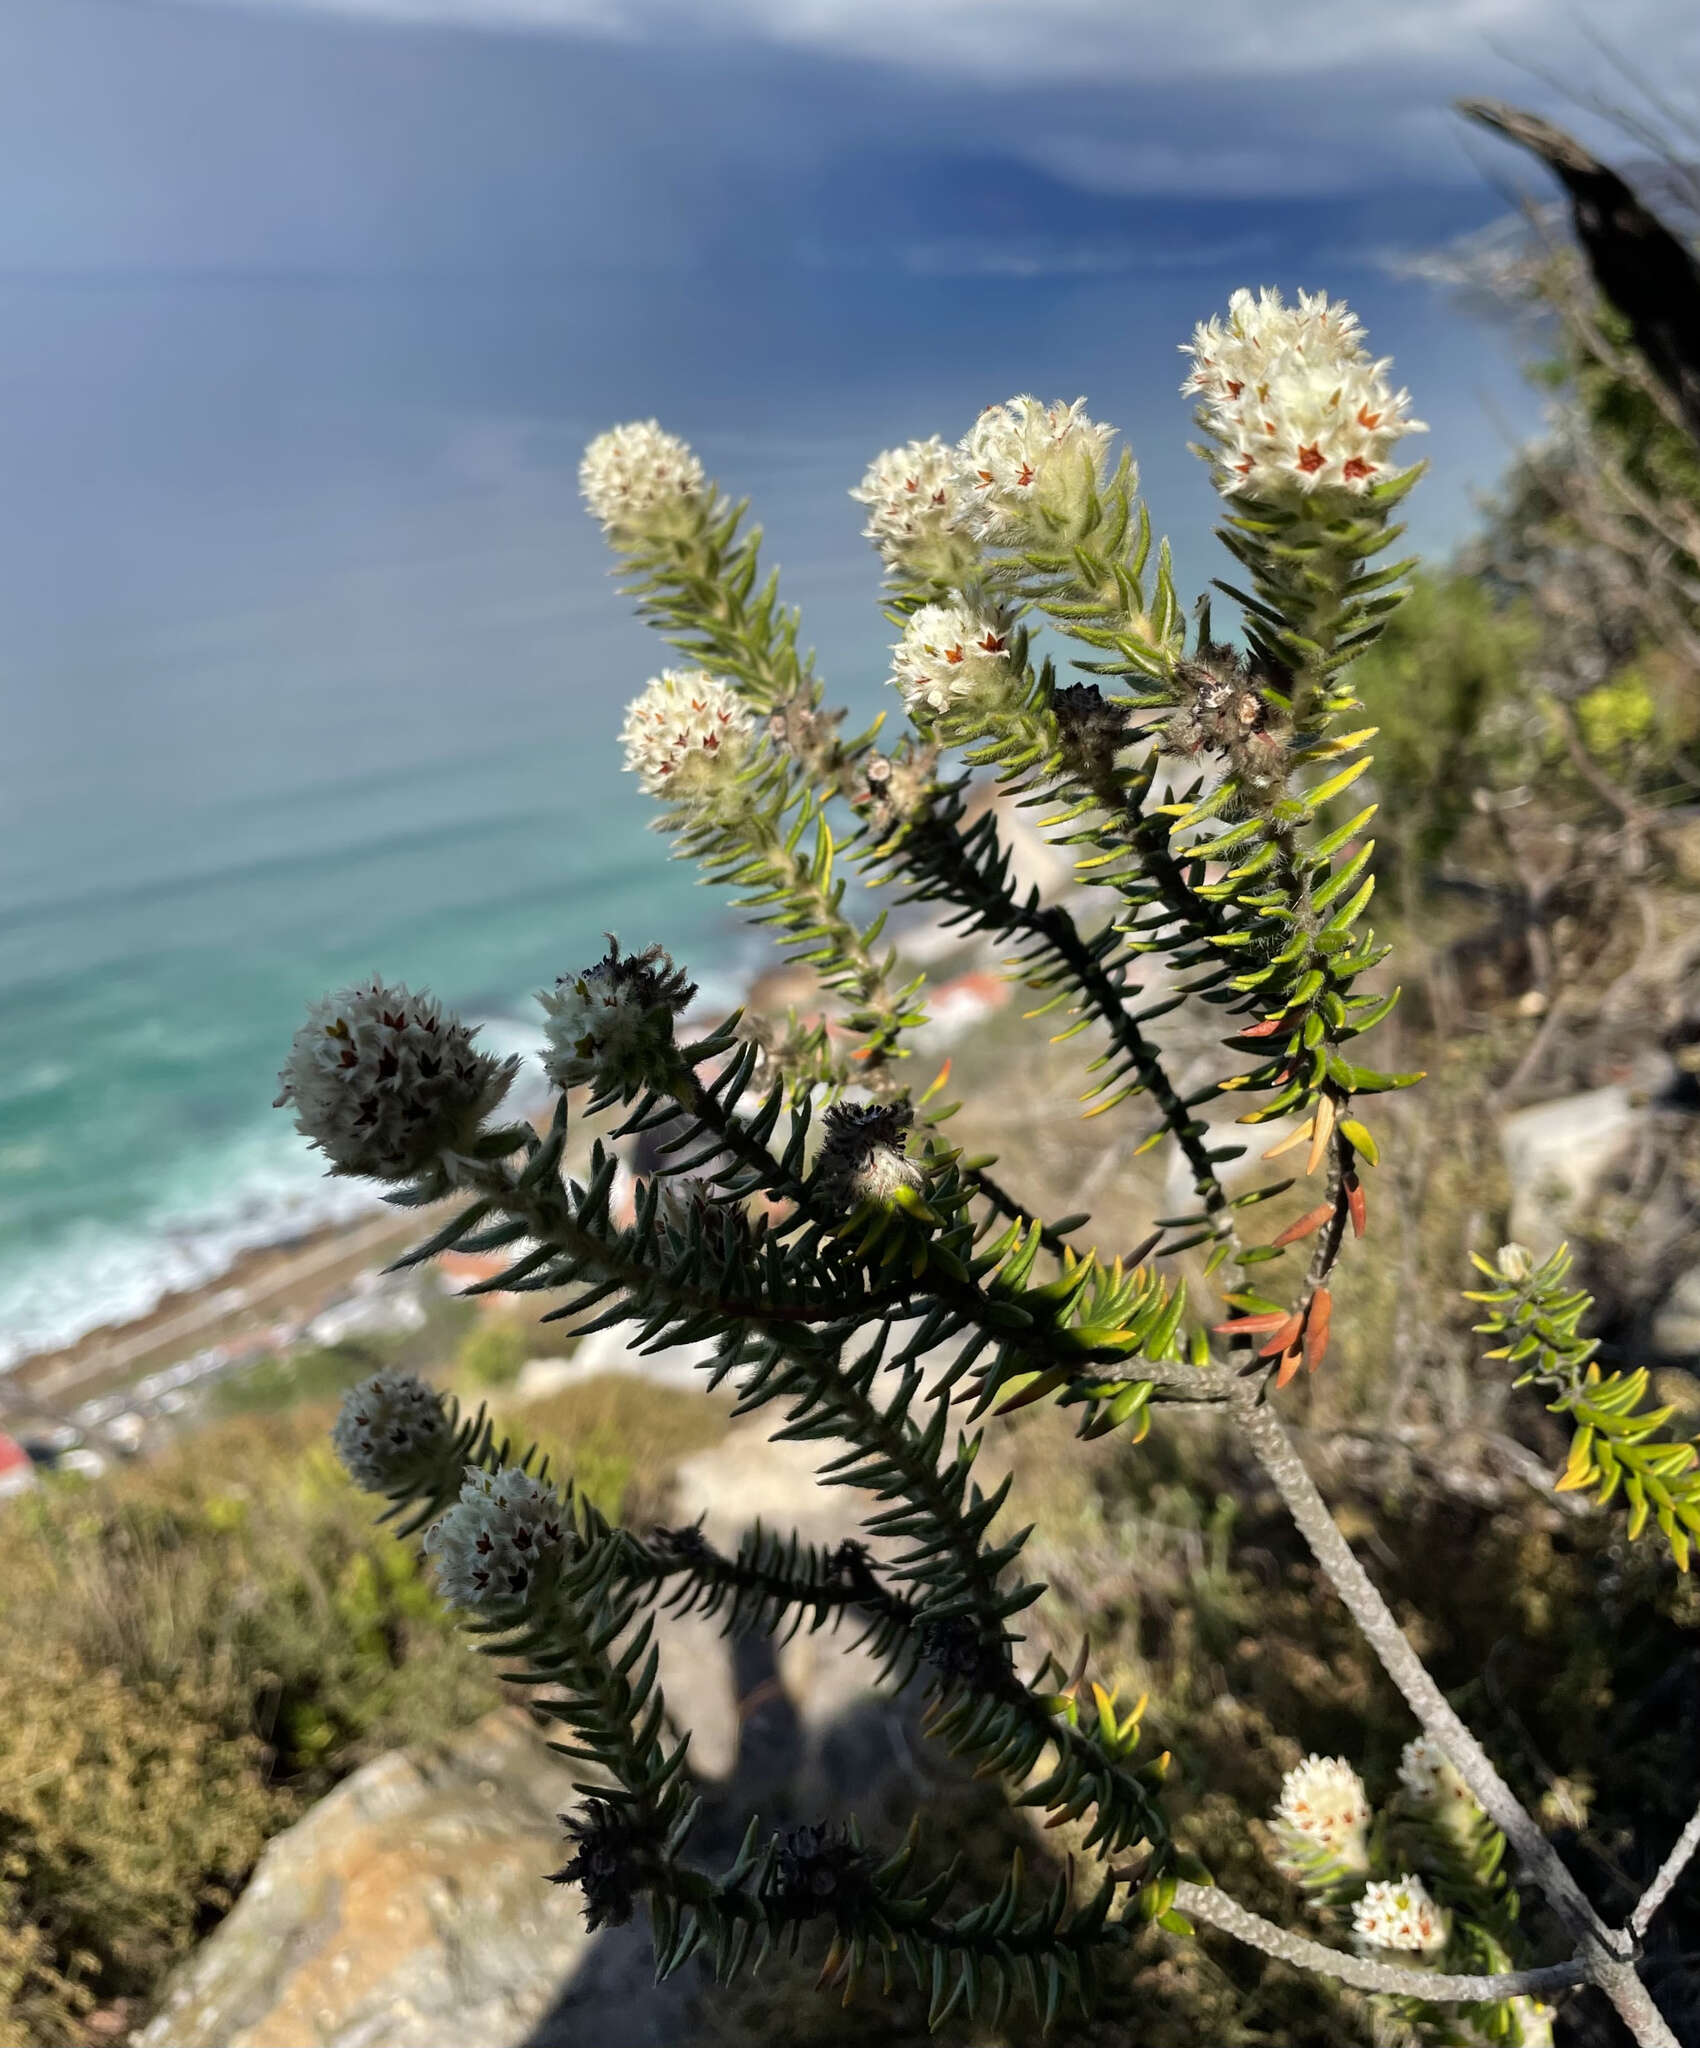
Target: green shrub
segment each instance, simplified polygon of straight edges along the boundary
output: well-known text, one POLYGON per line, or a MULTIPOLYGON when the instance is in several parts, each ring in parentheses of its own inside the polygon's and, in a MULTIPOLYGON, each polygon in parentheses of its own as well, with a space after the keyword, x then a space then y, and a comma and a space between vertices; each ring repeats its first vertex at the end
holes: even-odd
POLYGON ((456 1373, 475 1389, 493 1389, 510 1385, 518 1376, 528 1355, 527 1333, 511 1320, 482 1317, 461 1343, 455 1358, 456 1373))
MULTIPOLYGON (((326 1410, 302 1407, 236 1416, 203 1430, 170 1455, 91 1486, 50 1484, 6 1509, 7 1567, 0 1584, 0 2042, 56 2047, 85 2040, 84 2014, 117 1998, 147 2002, 162 1978, 231 1904, 265 1842, 351 1769, 399 1743, 437 1739, 476 1718, 502 1696, 489 1664, 465 1657, 417 1563, 417 1547, 372 1528, 367 1508, 325 1448, 326 1410)), ((714 1439, 724 1425, 719 1406, 694 1394, 657 1400, 653 1389, 596 1381, 527 1411, 555 1461, 611 1509, 631 1498, 659 1510, 667 1462, 714 1439)), ((260 1385, 277 1393, 370 1363, 344 1347, 298 1357, 260 1385)))

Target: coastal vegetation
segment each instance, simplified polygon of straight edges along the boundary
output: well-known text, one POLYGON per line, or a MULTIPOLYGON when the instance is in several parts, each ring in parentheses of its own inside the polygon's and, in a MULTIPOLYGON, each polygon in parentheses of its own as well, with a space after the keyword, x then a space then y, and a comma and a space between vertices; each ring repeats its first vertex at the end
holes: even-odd
MULTIPOLYGON (((1670 2041, 1700 2025, 1700 1895, 1673 1845, 1700 1798, 1700 1605, 1691 1564, 1700 1346, 1648 1360, 1652 1320, 1696 1258, 1700 964, 1695 958, 1700 472, 1610 319, 1559 326, 1546 375, 1558 411, 1454 564, 1380 575, 1406 471, 1382 417, 1415 428, 1341 307, 1261 298, 1200 331, 1191 361, 1224 513, 1243 648, 1182 607, 1126 466, 1082 407, 1013 400, 964 438, 890 451, 859 492, 885 563, 908 737, 844 737, 739 517, 679 442, 640 423, 596 444, 585 488, 648 612, 683 652, 632 707, 627 755, 675 838, 819 974, 814 1000, 678 1043, 685 977, 652 951, 577 963, 546 996, 560 1115, 548 1130, 491 1123, 506 1071, 428 999, 375 985, 318 1004, 284 1075, 303 1125, 338 1166, 463 1205, 429 1240, 511 1259, 506 1312, 441 1318, 407 1346, 304 1350, 221 1391, 222 1414, 159 1461, 8 1504, 0 1598, 0 2039, 78 2045, 122 2032, 238 1892, 264 1842, 380 1750, 449 1735, 529 1676, 541 1721, 591 1753, 592 1788, 561 1850, 596 1922, 648 1911, 667 1967, 706 1960, 705 2041, 1037 2041, 1043 2031, 1096 2045, 1670 2041), (901 1812, 753 1833, 729 1867, 692 1860, 683 1696, 660 1703, 643 1657, 650 1602, 683 1591, 761 1628, 833 1614, 928 1700, 949 1794, 906 1865, 901 1812), (719 1554, 672 1525, 670 1470, 723 1438, 733 1399, 832 1449, 876 1513, 865 1552, 719 1554), (848 911, 835 872, 846 843, 870 876, 952 920, 965 960, 1017 951, 1026 1000, 922 1059, 923 973, 848 911), (604 1377, 521 1407, 516 1380, 557 1328, 519 1320, 563 1291, 589 1314, 720 1347, 700 1395, 604 1377), (1508 1118, 1580 1094, 1620 1096, 1632 1139, 1579 1194, 1516 1178, 1508 1118), (1001 858, 1025 816, 1090 863, 1062 896, 1028 897, 1001 858), (1283 363, 1283 434, 1241 416, 1222 361, 1252 341, 1283 363), (807 1941, 848 2008, 784 1965, 748 1976, 750 1955, 807 1941), (1329 402, 1330 369, 1358 424, 1326 444, 1303 408, 1329 402), (619 1130, 642 1169, 632 1216, 611 1213, 619 1130), (399 1511, 377 1528, 325 1441, 334 1425, 347 1469, 399 1511), (1001 797, 970 820, 952 754, 1001 797), (1363 930, 1372 884, 1391 962, 1363 930)), ((1568 306, 1587 281, 1550 249, 1498 282, 1568 306)))
MULTIPOLYGON (((1637 2043, 1675 2043, 1642 1942, 1690 1861, 1700 1817, 1609 1919, 1459 1709, 1493 1664, 1438 1679, 1426 1632, 1367 1570, 1294 1434, 1372 1411, 1390 1443, 1426 1408, 1424 1489, 1454 1491, 1462 1439, 1498 1437, 1514 1395, 1535 1388, 1561 1440, 1550 1496, 1589 1492, 1685 1578, 1700 1525, 1700 1453, 1642 1365, 1610 1361, 1565 1244, 1478 1241, 1474 1217, 1444 1253, 1475 1268, 1462 1370, 1494 1391, 1461 1415, 1423 1380, 1457 1284, 1423 1272, 1420 1232, 1391 1288, 1391 1327, 1332 1401, 1335 1292, 1349 1299, 1358 1242, 1400 1220, 1399 1156, 1425 1070, 1391 1065, 1399 990, 1371 929, 1375 755, 1357 675, 1409 594, 1396 511, 1421 474, 1398 444, 1423 428, 1344 304, 1263 290, 1195 330, 1186 385, 1218 492, 1243 646, 1215 639, 1211 596, 1185 615, 1128 457, 1081 401, 993 405, 954 446, 934 437, 878 456, 857 492, 884 563, 905 734, 845 736, 744 520, 687 446, 649 420, 609 430, 586 451, 581 484, 640 609, 692 666, 662 669, 627 712, 625 756, 676 845, 814 972, 830 1009, 684 1035, 695 987, 660 947, 609 950, 542 991, 555 1110, 546 1130, 496 1120, 513 1072, 432 997, 375 979, 315 1002, 284 1063, 281 1098, 335 1172, 383 1181, 398 1205, 464 1204, 409 1257, 502 1253, 512 1262, 484 1286, 552 1296, 580 1331, 629 1322, 640 1346, 708 1345, 707 1383, 832 1458, 822 1478, 867 1496, 859 1536, 827 1551, 757 1527, 731 1555, 700 1531, 617 1522, 416 1378, 379 1373, 349 1392, 334 1437, 349 1474, 425 1545, 444 1597, 590 1768, 558 1880, 581 1887, 591 1930, 647 1915, 661 1977, 699 1958, 721 1987, 815 1937, 825 1984, 912 1981, 929 2023, 1136 2011, 1115 1994, 1142 1929, 1189 1941, 1201 1926, 1373 2001, 1377 2031, 1423 2041, 1550 2042, 1553 1995, 1591 1986, 1637 2043), (1086 1443, 1179 1431, 1209 1443, 1227 1504, 1264 1489, 1419 1728, 1372 1792, 1363 1730, 1286 1770, 1260 1844, 1324 1938, 1257 1911, 1196 1844, 1211 1782, 1178 1796, 1166 1745, 1035 1569, 1049 1517, 1022 1527, 990 1472, 1010 1418, 1038 1406, 1086 1443), (919 1828, 879 1844, 848 1821, 777 1828, 754 1814, 735 1857, 705 1862, 682 1725, 657 1690, 657 1604, 696 1606, 742 1631, 854 1622, 890 1688, 924 1687, 929 1735, 1067 1839, 1076 1860, 1050 1884, 1026 1883, 1022 1856, 976 1893, 919 1828), (1169 1141, 1172 1188, 1134 1250, 1103 1214, 1060 1213, 953 1128, 952 1072, 913 1065, 928 986, 846 903, 841 845, 873 884, 1002 945, 1112 1137, 1111 1173, 1169 1141), (1075 895, 1050 902, 1015 880, 998 810, 968 811, 972 770, 1075 854, 1075 895), (620 1142, 644 1157, 631 1220, 611 1208, 620 1142), (580 1179, 562 1168, 570 1126, 608 1118, 580 1179)), ((1528 601, 1431 585, 1417 649, 1447 673, 1428 703, 1395 704, 1394 766, 1444 783, 1403 819, 1409 898, 1483 822, 1541 1026, 1501 1088, 1514 1096, 1555 1052, 1577 979, 1610 955, 1623 902, 1642 910, 1634 981, 1663 937, 1644 879, 1668 825, 1634 750, 1656 729, 1632 637, 1615 668, 1550 671, 1554 600, 1617 534, 1571 536, 1561 500, 1539 520, 1501 521, 1494 569, 1528 601), (1613 818, 1605 834, 1563 814, 1571 776, 1526 820, 1556 745, 1613 818), (1569 908, 1540 839, 1590 850, 1585 919, 1569 908), (1448 798, 1475 760, 1468 817, 1448 798)), ((1469 1091, 1468 1028, 1435 985, 1415 1028, 1469 1091)), ((1384 642, 1377 694, 1400 698, 1401 648, 1384 642)), ((1388 1563, 1387 1509, 1356 1532, 1388 1563)), ((1143 1576, 1130 1549, 1116 1578, 1137 1600, 1143 1576)))

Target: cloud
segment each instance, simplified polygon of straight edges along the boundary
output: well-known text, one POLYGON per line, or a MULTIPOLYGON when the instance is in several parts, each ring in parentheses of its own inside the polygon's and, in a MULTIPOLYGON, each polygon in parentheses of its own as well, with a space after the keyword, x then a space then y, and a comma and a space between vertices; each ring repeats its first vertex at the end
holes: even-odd
MULTIPOLYGON (((915 278, 1070 277, 1175 266, 1241 223, 1195 219, 1188 205, 1220 199, 1256 206, 1325 198, 1367 212, 1337 232, 1365 244, 1458 232, 1494 203, 1479 170, 1499 146, 1474 137, 1447 107, 1465 89, 1541 101, 1540 83, 1492 54, 1489 35, 1569 77, 1602 76, 1566 68, 1567 0, 1161 0, 378 0, 0 0, 8 37, 0 79, 0 268, 582 275, 635 270, 725 277, 738 267, 895 265, 915 278), (1436 218, 1418 193, 1464 202, 1469 218, 1436 218)), ((1620 0, 1613 34, 1678 66, 1700 37, 1685 0, 1620 0)))
MULTIPOLYGON (((1232 79, 1262 81, 1278 94, 1284 82, 1319 73, 1338 77, 1342 91, 1414 65, 1420 72, 1481 69, 1499 48, 1538 58, 1549 70, 1578 58, 1589 42, 1571 0, 1247 0, 1216 0, 1180 7, 1159 0, 789 0, 194 0, 194 4, 332 13, 399 25, 591 35, 631 41, 753 41, 856 58, 934 76, 947 89, 959 79, 1043 84, 1232 79)), ((1687 0, 1616 0, 1609 39, 1622 51, 1659 51, 1661 73, 1700 52, 1700 20, 1687 0)))

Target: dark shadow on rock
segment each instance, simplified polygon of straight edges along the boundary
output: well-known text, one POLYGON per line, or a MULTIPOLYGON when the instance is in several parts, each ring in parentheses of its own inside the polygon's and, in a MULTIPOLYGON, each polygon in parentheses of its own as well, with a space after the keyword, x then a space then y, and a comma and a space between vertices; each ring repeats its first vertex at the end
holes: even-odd
MULTIPOLYGON (((739 1708, 738 1740, 733 1771, 724 1781, 699 1785, 704 1806, 688 1848, 693 1861, 705 1868, 723 1867, 736 1855, 753 1812, 773 1829, 856 1814, 877 1824, 880 1809, 895 1801, 906 1811, 929 1790, 916 1762, 918 1699, 912 1694, 896 1699, 869 1693, 829 1721, 814 1726, 784 1689, 771 1639, 753 1634, 734 1638, 730 1647, 739 1708)), ((595 1936, 549 2011, 528 2038, 525 2048, 681 2048, 698 2036, 697 2015, 712 1982, 699 1960, 656 1986, 649 1925, 641 1915, 627 1926, 606 1929, 595 1936)))

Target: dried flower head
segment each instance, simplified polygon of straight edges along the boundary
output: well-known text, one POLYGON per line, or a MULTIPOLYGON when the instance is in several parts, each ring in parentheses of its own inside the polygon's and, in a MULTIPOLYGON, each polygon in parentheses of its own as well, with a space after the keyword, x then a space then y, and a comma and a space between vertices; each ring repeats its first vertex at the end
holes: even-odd
POLYGON ((516 1466, 493 1473, 469 1466, 458 1502, 425 1533, 424 1549, 435 1558, 439 1591, 448 1603, 474 1613, 524 1606, 564 1559, 571 1531, 567 1509, 557 1494, 516 1466))
POLYGON ((1370 1809, 1366 1788, 1346 1760, 1312 1754, 1285 1775, 1275 1817, 1277 1824, 1309 1848, 1327 1852, 1338 1860, 1355 1863, 1363 1860, 1370 1809))
POLYGON ((825 1206, 846 1215, 865 1202, 888 1206, 904 1191, 919 1191, 925 1178, 920 1167, 905 1155, 904 1139, 915 1118, 913 1108, 906 1102, 867 1104, 839 1101, 826 1111, 822 1147, 815 1167, 815 1186, 825 1206))
POLYGON ((732 685, 701 670, 677 671, 669 669, 656 676, 629 705, 622 733, 626 771, 636 773, 646 793, 677 800, 703 793, 712 777, 730 770, 745 758, 753 730, 752 721, 732 685))
POLYGON ((1359 1940, 1369 1946, 1385 1950, 1427 1953, 1444 1948, 1448 1935, 1447 1917, 1430 1896, 1419 1877, 1407 1873, 1396 1880, 1371 1882, 1353 1908, 1353 1931, 1359 1940))
POLYGON ((544 1068, 559 1089, 592 1084, 600 1091, 633 1092, 664 1078, 675 1063, 674 1021, 696 994, 695 986, 658 944, 640 954, 624 955, 610 933, 608 954, 576 975, 559 978, 554 991, 539 992, 547 1016, 544 1068))
POLYGON ((663 431, 655 419, 618 425, 593 439, 586 449, 579 470, 580 490, 593 516, 615 537, 637 538, 674 508, 703 496, 705 479, 701 464, 685 441, 663 431))
POLYGON ((920 578, 955 583, 972 567, 973 551, 964 527, 970 499, 957 452, 935 436, 880 453, 850 496, 870 509, 864 536, 874 543, 888 566, 920 578))
POLYGON ((404 1490, 430 1473, 452 1442, 450 1423, 441 1398, 416 1375, 387 1368, 355 1385, 345 1396, 331 1436, 337 1456, 356 1483, 365 1491, 386 1494, 404 1490))
POLYGON ((909 709, 944 713, 972 699, 988 708, 1002 698, 1014 678, 1009 656, 1010 630, 1004 619, 958 604, 928 604, 908 618, 902 639, 893 648, 893 676, 909 709))
POLYGON ((1390 389, 1386 375, 1391 359, 1372 360, 1363 346, 1361 325, 1343 302, 1331 302, 1322 294, 1300 294, 1296 306, 1286 307, 1278 291, 1266 288, 1254 296, 1248 289, 1234 292, 1226 319, 1214 317, 1196 328, 1192 343, 1181 345, 1193 364, 1181 390, 1200 399, 1197 421, 1212 445, 1203 451, 1215 466, 1217 486, 1224 494, 1270 499, 1303 499, 1319 494, 1359 496, 1402 472, 1393 467, 1393 452, 1400 438, 1427 428, 1409 415, 1409 393, 1390 389))
POLYGON ((1000 1636, 988 1633, 984 1623, 969 1615, 958 1614, 921 1621, 921 1651, 924 1661, 948 1681, 975 1686, 989 1691, 997 1689, 1007 1677, 1007 1652, 1000 1636))
POLYGON ((373 981, 328 995, 310 1007, 279 1077, 281 1088, 274 1107, 295 1106, 297 1130, 326 1155, 332 1173, 397 1181, 422 1171, 445 1153, 463 1150, 504 1096, 520 1067, 518 1058, 497 1059, 473 1048, 474 1033, 429 995, 373 981))
POLYGON ((1043 403, 1028 394, 985 409, 960 445, 960 462, 971 501, 970 523, 977 536, 993 546, 1017 546, 1027 541, 1043 546, 1067 545, 1085 534, 1088 508, 1101 481, 1104 457, 1116 429, 1093 422, 1085 412, 1085 401, 1043 403))
POLYGON ((576 1815, 562 1817, 564 1830, 575 1851, 561 1870, 550 1874, 550 1882, 580 1885, 584 1895, 585 1924, 588 1931, 625 1924, 631 1919, 643 1880, 645 1864, 656 1845, 653 1831, 636 1818, 631 1810, 606 1799, 590 1797, 576 1815))
POLYGON ((864 1890, 874 1859, 844 1826, 809 1825, 792 1828, 779 1838, 767 1900, 785 1918, 806 1919, 825 1914, 838 1914, 852 1907, 864 1890))
POLYGON ((1091 787, 1103 787, 1113 771, 1116 758, 1132 737, 1128 705, 1104 697, 1101 688, 1095 683, 1078 683, 1056 688, 1052 699, 1064 765, 1069 775, 1091 787))

